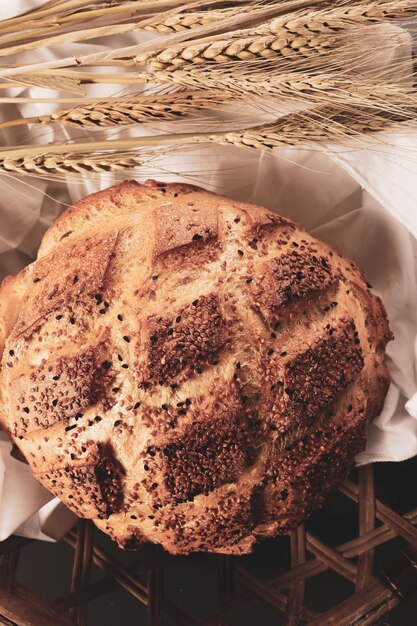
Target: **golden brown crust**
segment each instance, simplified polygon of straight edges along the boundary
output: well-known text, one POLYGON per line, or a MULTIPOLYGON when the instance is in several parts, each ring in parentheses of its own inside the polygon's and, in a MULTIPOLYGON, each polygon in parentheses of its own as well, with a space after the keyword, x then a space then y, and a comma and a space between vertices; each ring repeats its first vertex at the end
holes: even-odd
POLYGON ((289 531, 314 509, 350 467, 354 454, 363 448, 368 421, 381 409, 389 380, 383 352, 391 336, 382 303, 368 290, 363 273, 335 250, 305 233, 301 227, 264 209, 218 196, 188 185, 127 181, 81 200, 63 214, 45 235, 37 260, 15 279, 7 279, 0 291, 0 396, 2 420, 39 480, 78 514, 90 518, 124 547, 136 549, 148 540, 158 542, 174 554, 203 550, 234 554, 247 553, 258 539, 289 531))

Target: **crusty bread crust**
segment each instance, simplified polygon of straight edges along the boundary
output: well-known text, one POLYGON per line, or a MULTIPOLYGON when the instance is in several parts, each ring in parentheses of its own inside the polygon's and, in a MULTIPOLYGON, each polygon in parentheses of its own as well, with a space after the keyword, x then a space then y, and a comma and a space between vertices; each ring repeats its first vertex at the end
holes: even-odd
POLYGON ((369 291, 362 271, 332 248, 305 233, 301 227, 262 208, 218 196, 188 185, 128 181, 87 197, 66 211, 45 234, 37 260, 14 279, 7 279, 0 290, 0 346, 3 352, 0 374, 1 419, 38 480, 79 515, 89 518, 126 548, 137 548, 146 540, 160 543, 173 554, 202 550, 234 554, 249 552, 257 539, 287 532, 318 506, 351 465, 353 457, 364 446, 367 423, 381 410, 389 379, 383 353, 391 335, 381 301, 369 291))

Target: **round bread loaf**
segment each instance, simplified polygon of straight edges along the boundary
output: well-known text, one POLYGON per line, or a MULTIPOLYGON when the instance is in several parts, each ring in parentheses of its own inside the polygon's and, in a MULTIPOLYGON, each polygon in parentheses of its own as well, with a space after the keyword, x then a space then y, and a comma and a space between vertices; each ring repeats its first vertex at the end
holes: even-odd
POLYGON ((206 551, 236 554, 249 552, 258 539, 288 532, 317 507, 351 467, 354 455, 364 448, 367 424, 381 410, 389 381, 383 350, 391 337, 383 305, 369 290, 362 272, 334 249, 305 233, 299 225, 257 206, 227 199, 188 185, 129 181, 89 196, 68 209, 45 234, 37 261, 3 283, 0 294, 0 348, 2 352, 0 383, 2 423, 29 464, 36 478, 80 517, 90 518, 123 547, 136 549, 145 541, 160 543, 172 554, 206 551))

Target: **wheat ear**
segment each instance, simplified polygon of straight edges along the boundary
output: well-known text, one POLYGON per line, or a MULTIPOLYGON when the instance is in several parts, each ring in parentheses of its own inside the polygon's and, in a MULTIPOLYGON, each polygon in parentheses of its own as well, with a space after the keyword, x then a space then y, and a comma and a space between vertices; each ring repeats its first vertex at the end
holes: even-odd
POLYGON ((345 32, 354 26, 363 26, 391 20, 402 19, 415 15, 417 4, 416 0, 376 0, 373 2, 355 5, 339 6, 333 9, 310 11, 306 14, 299 12, 289 16, 278 17, 255 29, 248 29, 232 32, 220 38, 205 38, 191 43, 185 42, 159 51, 144 52, 136 55, 136 63, 146 63, 155 68, 161 69, 172 66, 177 67, 188 64, 225 63, 241 60, 247 61, 259 58, 264 59, 276 56, 291 57, 297 54, 306 55, 319 53, 323 50, 328 50, 335 46, 345 32))
POLYGON ((219 95, 214 95, 207 92, 180 92, 175 94, 137 97, 133 100, 113 100, 97 101, 93 103, 79 106, 69 109, 59 110, 49 115, 11 120, 0 124, 0 129, 15 126, 31 123, 47 124, 58 123, 87 128, 97 128, 116 127, 124 125, 134 125, 154 121, 172 121, 189 113, 216 104, 227 99, 226 94, 220 99, 219 95))
POLYGON ((33 155, 29 153, 25 156, 13 158, 0 154, 0 171, 24 175, 46 176, 68 174, 84 174, 114 172, 130 170, 143 164, 143 161, 132 152, 126 153, 108 153, 88 154, 84 153, 70 154, 53 154, 33 155))

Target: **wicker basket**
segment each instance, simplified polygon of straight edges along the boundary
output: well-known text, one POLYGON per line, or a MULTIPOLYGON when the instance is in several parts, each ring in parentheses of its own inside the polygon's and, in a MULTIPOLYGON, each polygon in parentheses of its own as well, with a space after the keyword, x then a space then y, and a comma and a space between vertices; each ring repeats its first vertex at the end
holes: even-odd
MULTIPOLYGON (((14 536, 0 544, 1 559, 0 624, 26 626, 87 625, 87 603, 101 597, 119 585, 147 608, 147 625, 177 624, 181 626, 232 626, 262 601, 277 611, 273 624, 324 626, 370 625, 376 623, 400 602, 413 594, 417 589, 417 507, 401 513, 380 501, 375 495, 373 466, 366 466, 341 485, 332 508, 346 519, 348 507, 353 518, 351 539, 335 546, 319 537, 323 528, 334 540, 338 532, 329 532, 330 504, 290 535, 260 546, 261 557, 228 557, 205 555, 197 558, 217 561, 218 606, 205 615, 193 616, 164 595, 164 569, 174 557, 167 555, 158 546, 148 545, 138 553, 131 553, 133 563, 125 564, 126 554, 119 550, 114 556, 97 544, 98 532, 91 523, 83 520, 63 540, 73 548, 72 581, 70 591, 49 605, 17 581, 16 576, 19 554, 32 541, 14 536), (343 599, 338 595, 328 598, 328 608, 320 612, 312 608, 306 589, 324 574, 348 581, 343 599), (262 568, 262 551, 280 564, 280 572, 271 578, 262 568), (374 567, 374 560, 379 558, 390 544, 395 552, 382 567, 374 567), (93 582, 89 581, 91 562, 103 570, 104 576, 93 582), (288 567, 285 567, 285 550, 288 554, 288 567)), ((409 474, 409 489, 401 491, 416 495, 409 474)), ((417 623, 417 611, 414 620, 401 622, 405 625, 417 623)), ((122 618, 119 623, 125 626, 131 625, 122 618)), ((198 569, 200 561, 196 560, 191 564, 198 569)), ((405 504, 398 501, 396 508, 401 509, 405 504)), ((412 462, 411 468, 415 475, 416 463, 412 462)), ((336 526, 334 515, 330 523, 336 526)))

